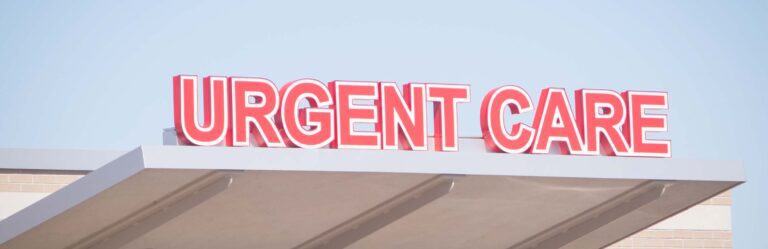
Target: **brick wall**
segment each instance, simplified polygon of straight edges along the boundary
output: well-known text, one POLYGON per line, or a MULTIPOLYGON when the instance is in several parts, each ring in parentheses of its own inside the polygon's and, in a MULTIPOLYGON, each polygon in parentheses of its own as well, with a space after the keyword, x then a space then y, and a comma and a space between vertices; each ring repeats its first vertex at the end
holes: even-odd
POLYGON ((636 234, 607 248, 614 249, 643 248, 652 249, 707 248, 732 248, 732 236, 731 231, 713 231, 691 230, 646 230, 636 234))
POLYGON ((50 193, 54 192, 83 176, 86 172, 72 171, 55 171, 23 170, 0 170, 0 192, 27 192, 50 193))
MULTIPOLYGON (((616 243, 607 249, 669 249, 692 248, 732 248, 732 232, 730 228, 717 230, 709 229, 699 229, 693 225, 689 227, 681 227, 678 229, 647 229, 616 243)), ((732 202, 730 191, 727 191, 704 202, 698 205, 699 207, 710 206, 726 206, 730 207, 732 202)), ((685 215, 684 212, 678 215, 685 215)), ((674 219, 675 217, 669 218, 674 219)))

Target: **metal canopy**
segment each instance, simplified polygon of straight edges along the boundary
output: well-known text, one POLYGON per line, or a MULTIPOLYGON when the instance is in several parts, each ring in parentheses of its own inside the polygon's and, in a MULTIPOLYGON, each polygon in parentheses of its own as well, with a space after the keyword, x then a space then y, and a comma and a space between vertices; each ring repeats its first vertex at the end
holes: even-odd
POLYGON ((542 155, 538 156, 485 153, 480 139, 461 139, 461 152, 449 153, 400 151, 320 150, 170 146, 143 146, 122 156, 35 204, 0 222, 0 248, 400 248, 601 248, 743 182, 742 166, 733 162, 693 161, 661 159, 542 155))

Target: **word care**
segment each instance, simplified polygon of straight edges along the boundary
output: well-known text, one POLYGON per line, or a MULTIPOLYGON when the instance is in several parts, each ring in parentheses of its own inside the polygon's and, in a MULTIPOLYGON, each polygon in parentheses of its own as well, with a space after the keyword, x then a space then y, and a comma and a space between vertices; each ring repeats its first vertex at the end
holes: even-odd
MULTIPOLYGON (((470 101, 470 86, 454 84, 408 83, 400 89, 394 82, 333 81, 327 84, 313 79, 302 79, 286 83, 280 89, 268 79, 239 77, 207 77, 203 79, 202 94, 198 92, 198 76, 180 75, 174 78, 174 117, 177 134, 182 144, 209 146, 245 146, 354 149, 427 150, 428 139, 427 130, 428 121, 427 105, 432 104, 433 143, 435 151, 458 151, 457 106, 470 101), (202 105, 198 104, 198 97, 203 97, 202 105), (355 128, 366 125, 372 128, 366 129, 355 128)), ((652 157, 669 157, 671 153, 670 141, 648 139, 647 132, 667 132, 667 115, 649 113, 648 110, 668 110, 667 92, 627 91, 620 93, 608 90, 582 89, 575 91, 575 107, 571 106, 565 90, 560 88, 543 88, 535 106, 527 91, 517 86, 507 85, 490 90, 483 99, 480 114, 483 139, 488 150, 495 152, 544 154, 548 153, 652 157), (534 112, 534 123, 517 122, 511 125, 505 124, 505 116, 534 112)))

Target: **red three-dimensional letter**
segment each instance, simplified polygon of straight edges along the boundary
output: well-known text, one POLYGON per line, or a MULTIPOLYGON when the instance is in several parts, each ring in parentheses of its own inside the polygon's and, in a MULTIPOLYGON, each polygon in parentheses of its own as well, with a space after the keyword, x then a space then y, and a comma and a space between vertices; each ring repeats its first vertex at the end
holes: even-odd
POLYGON ((523 89, 516 86, 504 86, 492 90, 485 96, 481 108, 481 125, 483 136, 486 146, 489 150, 497 152, 520 153, 527 151, 531 145, 535 130, 529 126, 522 123, 513 124, 510 133, 505 130, 504 116, 505 107, 509 107, 512 114, 518 114, 527 112, 533 110, 532 102, 529 96, 523 89))
POLYGON ((181 144, 202 145, 216 145, 224 143, 230 144, 228 133, 229 122, 228 115, 227 81, 226 77, 207 77, 204 79, 203 90, 204 106, 203 117, 203 124, 199 125, 197 99, 198 95, 197 88, 197 76, 180 75, 173 78, 174 102, 174 123, 177 135, 181 144))
POLYGON ((628 91, 621 93, 626 103, 629 121, 624 124, 623 132, 630 145, 632 151, 631 155, 638 156, 663 157, 671 157, 671 142, 668 140, 651 140, 646 138, 646 132, 667 132, 667 119, 666 115, 660 114, 649 114, 644 111, 655 109, 660 110, 664 110, 668 109, 667 93, 663 92, 651 92, 628 91))
POLYGON ((470 102, 470 90, 468 85, 431 84, 427 84, 427 100, 434 103, 434 139, 436 151, 458 151, 457 103, 470 102))
POLYGON ((582 89, 576 91, 576 117, 578 121, 579 129, 581 135, 585 146, 586 153, 593 155, 599 155, 601 152, 606 155, 628 155, 629 151, 628 143, 622 135, 621 128, 626 122, 625 102, 617 92, 606 90, 582 89))
POLYGON ((542 90, 534 120, 534 125, 536 132, 532 153, 549 153, 551 143, 556 142, 559 146, 561 154, 585 154, 582 151, 582 143, 571 109, 565 90, 560 88, 546 88, 542 90))
POLYGON ((407 150, 427 150, 427 133, 425 99, 425 85, 412 83, 404 85, 404 94, 401 95, 395 83, 388 83, 384 82, 379 84, 380 99, 378 103, 380 119, 376 129, 382 134, 382 149, 399 149, 399 143, 407 150))
POLYGON ((233 146, 250 146, 250 136, 253 135, 257 146, 279 147, 285 147, 283 140, 277 128, 273 119, 278 110, 279 96, 275 86, 270 80, 259 78, 238 78, 232 77, 230 80, 230 86, 232 103, 231 107, 232 123, 233 146), (256 129, 251 130, 252 127, 256 129))
POLYGON ((281 88, 280 93, 282 103, 281 110, 277 116, 277 124, 282 127, 283 136, 287 138, 287 144, 293 147, 308 148, 319 148, 327 145, 334 139, 334 113, 332 109, 320 108, 331 106, 333 101, 330 93, 323 83, 313 79, 303 79, 287 83, 281 88), (305 99, 309 102, 309 107, 299 109, 299 102, 305 99), (309 131, 302 126, 309 126, 309 131))
POLYGON ((374 124, 378 122, 377 108, 372 105, 361 105, 353 103, 356 100, 363 100, 376 101, 379 97, 377 82, 358 82, 334 81, 329 83, 329 89, 334 98, 334 106, 336 117, 336 137, 331 144, 331 148, 370 149, 381 149, 381 143, 380 134, 376 132, 356 131, 353 126, 357 123, 367 123, 374 124))

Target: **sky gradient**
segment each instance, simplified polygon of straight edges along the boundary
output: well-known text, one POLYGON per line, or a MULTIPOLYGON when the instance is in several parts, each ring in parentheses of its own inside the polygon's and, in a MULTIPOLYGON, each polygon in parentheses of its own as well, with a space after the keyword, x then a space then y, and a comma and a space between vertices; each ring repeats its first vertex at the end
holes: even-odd
POLYGON ((388 1, 376 3, 348 2, 291 2, 267 3, 214 1, 190 3, 182 1, 80 2, 0 1, 0 148, 28 148, 130 149, 142 144, 160 144, 162 128, 172 127, 172 75, 183 74, 267 77, 278 84, 308 76, 326 82, 333 80, 360 80, 472 84, 472 103, 460 107, 460 136, 479 136, 479 106, 484 93, 497 86, 513 83, 526 89, 536 103, 541 87, 566 87, 571 98, 577 88, 669 91, 669 133, 659 136, 672 139, 673 158, 737 160, 745 164, 748 183, 735 189, 734 220, 735 248, 768 248, 764 233, 768 218, 768 174, 766 146, 766 92, 768 85, 768 1, 669 1, 503 2, 388 1))

